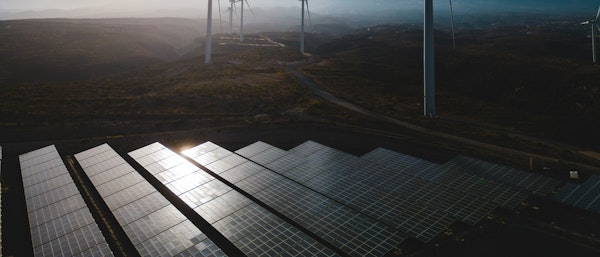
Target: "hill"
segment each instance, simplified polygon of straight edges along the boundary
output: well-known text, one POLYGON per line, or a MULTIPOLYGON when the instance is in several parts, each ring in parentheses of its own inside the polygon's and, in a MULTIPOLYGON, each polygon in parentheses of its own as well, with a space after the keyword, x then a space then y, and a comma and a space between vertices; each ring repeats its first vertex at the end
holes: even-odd
POLYGON ((19 141, 181 130, 206 126, 242 126, 300 122, 338 124, 346 126, 393 130, 363 116, 341 108, 314 95, 292 76, 286 73, 286 65, 313 60, 317 62, 303 66, 303 71, 329 92, 372 111, 425 127, 493 144, 564 159, 586 162, 587 158, 578 152, 591 149, 598 152, 600 119, 598 66, 590 65, 588 32, 576 24, 575 19, 562 17, 558 22, 540 22, 535 26, 520 25, 498 26, 458 30, 457 49, 452 50, 449 31, 444 29, 436 31, 437 89, 438 119, 422 118, 422 31, 415 25, 388 25, 359 29, 338 38, 326 32, 307 35, 307 49, 314 57, 308 59, 298 54, 298 32, 277 32, 247 35, 243 43, 236 36, 214 35, 213 64, 203 65, 204 43, 197 30, 200 22, 185 19, 29 20, 1 22, 1 32, 4 39, 0 44, 1 65, 0 124, 3 132, 0 141, 19 141))
MULTIPOLYGON (((501 145, 512 144, 517 134, 521 134, 598 149, 600 137, 596 128, 600 127, 600 89, 597 82, 600 78, 600 67, 591 64, 590 51, 590 40, 583 29, 567 22, 557 24, 547 24, 536 26, 517 26, 485 28, 459 31, 457 35, 457 49, 452 49, 450 34, 446 31, 436 31, 436 82, 439 118, 434 120, 422 119, 422 30, 409 25, 391 26, 378 26, 362 30, 321 45, 316 52, 325 60, 304 70, 311 75, 330 91, 372 110, 405 120, 409 120, 454 133, 486 140, 501 145)), ((542 148, 532 143, 529 148, 542 148)))
POLYGON ((202 22, 185 19, 163 18, 165 19, 52 19, 0 21, 0 57, 3 61, 0 65, 0 73, 7 81, 56 81, 82 80, 101 77, 116 72, 121 72, 155 63, 174 61, 189 51, 193 41, 201 36, 202 22))

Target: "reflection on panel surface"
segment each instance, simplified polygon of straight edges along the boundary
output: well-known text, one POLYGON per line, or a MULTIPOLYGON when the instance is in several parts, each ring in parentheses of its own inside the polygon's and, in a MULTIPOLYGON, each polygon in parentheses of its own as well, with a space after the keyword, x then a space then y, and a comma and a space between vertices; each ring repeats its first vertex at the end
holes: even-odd
POLYGON ((76 158, 132 242, 142 256, 225 256, 223 252, 148 182, 108 145, 105 144, 75 155, 76 158))
MULTIPOLYGON (((335 256, 334 252, 246 197, 211 175, 198 168, 183 158, 158 143, 143 147, 128 154, 148 170, 155 177, 212 225, 222 234, 248 256, 275 256, 279 255, 300 256, 335 256)), ((222 172, 229 171, 232 167, 247 161, 241 157, 235 158, 227 157, 232 155, 215 145, 206 144, 204 149, 198 150, 209 154, 206 159, 217 160, 226 157, 230 162, 212 168, 222 172)), ((231 173, 226 176, 238 181, 245 178, 242 174, 231 173)))
POLYGON ((113 255, 100 230, 67 170, 54 145, 40 149, 19 156, 33 247, 35 256, 113 256, 113 255))
MULTIPOLYGON (((238 154, 231 152, 212 143, 209 142, 185 151, 184 154, 193 159, 266 204, 346 253, 353 256, 383 256, 403 241, 404 237, 395 229, 377 221, 351 208, 325 196, 299 183, 248 160, 243 161, 238 154)), ((262 142, 258 142, 251 147, 242 149, 242 154, 257 156, 257 160, 264 162, 274 161, 286 155, 285 150, 275 149, 262 142)))
POLYGON ((281 175, 360 212, 365 215, 395 228, 406 234, 427 243, 457 219, 473 226, 499 206, 514 208, 532 194, 547 195, 558 184, 557 180, 499 165, 465 157, 458 157, 443 165, 380 148, 368 153, 361 157, 354 156, 309 140, 287 152, 260 141, 235 152, 281 175))
MULTIPOLYGON (((275 151, 286 154, 279 154, 280 158, 267 161, 263 158, 256 158, 269 150, 273 152, 274 147, 264 143, 254 144, 236 151, 255 162, 265 166, 279 174, 313 190, 360 213, 417 239, 428 242, 456 220, 448 213, 419 202, 418 198, 425 196, 421 189, 427 182, 420 180, 416 180, 408 176, 404 176, 375 164, 366 162, 357 157, 319 144, 312 141, 308 141, 286 152, 280 149, 275 151)), ((438 189, 434 192, 442 193, 443 189, 438 189)))

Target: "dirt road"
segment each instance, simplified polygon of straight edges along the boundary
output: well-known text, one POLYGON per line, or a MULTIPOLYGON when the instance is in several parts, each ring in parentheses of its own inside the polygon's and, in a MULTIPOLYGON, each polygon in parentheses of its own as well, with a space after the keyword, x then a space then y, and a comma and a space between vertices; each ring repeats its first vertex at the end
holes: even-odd
MULTIPOLYGON (((556 158, 499 146, 438 131, 433 130, 409 123, 378 113, 374 112, 335 96, 319 87, 315 81, 297 69, 301 66, 310 64, 315 61, 310 57, 305 61, 285 64, 285 72, 295 78, 301 84, 312 91, 316 95, 330 102, 338 105, 346 109, 354 111, 378 120, 393 124, 417 132, 422 133, 442 139, 451 141, 469 146, 496 152, 505 155, 510 155, 516 157, 522 161, 527 161, 532 158, 539 162, 550 163, 558 162, 556 158)), ((587 164, 565 161, 562 164, 598 173, 600 171, 600 167, 592 166, 587 164)))

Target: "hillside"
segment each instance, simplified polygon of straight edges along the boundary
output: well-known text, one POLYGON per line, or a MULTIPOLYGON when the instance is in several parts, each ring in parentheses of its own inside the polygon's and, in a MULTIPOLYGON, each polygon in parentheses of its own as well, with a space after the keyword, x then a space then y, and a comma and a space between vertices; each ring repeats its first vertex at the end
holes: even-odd
POLYGON ((362 115, 343 109, 314 95, 295 78, 286 73, 286 66, 292 63, 308 63, 300 68, 322 87, 335 95, 367 109, 424 127, 492 144, 569 160, 585 162, 589 160, 579 154, 580 149, 598 151, 600 119, 599 66, 590 65, 590 42, 585 30, 569 20, 532 26, 497 26, 457 31, 457 49, 452 49, 449 32, 443 29, 436 31, 437 89, 438 118, 430 119, 422 118, 422 31, 415 25, 376 26, 357 30, 338 38, 326 33, 307 34, 306 49, 314 56, 307 59, 298 53, 298 32, 276 32, 247 35, 243 43, 236 36, 214 35, 213 64, 203 65, 204 43, 198 31, 199 22, 182 19, 132 19, 76 20, 60 19, 10 21, 0 23, 1 42, 0 117, 1 141, 41 140, 181 130, 209 126, 248 126, 302 122, 318 124, 324 123, 381 130, 397 131, 362 115), (279 42, 272 45, 266 38, 279 42))
POLYGON ((0 59, 0 74, 3 80, 13 81, 58 81, 81 80, 100 77, 113 73, 141 67, 151 64, 176 60, 189 51, 194 40, 202 36, 201 32, 202 24, 198 21, 183 19, 164 19, 53 19, 0 21, 0 59))
MULTIPOLYGON (((395 117, 458 134, 508 146, 517 140, 526 145, 527 139, 518 138, 520 134, 599 149, 600 135, 597 129, 600 125, 600 66, 591 65, 590 40, 582 27, 566 22, 557 24, 548 24, 532 27, 522 26, 500 27, 459 31, 457 35, 457 49, 452 49, 450 34, 446 31, 436 31, 436 77, 438 120, 422 119, 422 31, 411 26, 378 26, 356 32, 320 46, 316 52, 324 57, 323 61, 305 69, 306 73, 312 76, 331 92, 373 110, 395 117)), ((535 144, 528 147, 535 149, 543 147, 535 144)))

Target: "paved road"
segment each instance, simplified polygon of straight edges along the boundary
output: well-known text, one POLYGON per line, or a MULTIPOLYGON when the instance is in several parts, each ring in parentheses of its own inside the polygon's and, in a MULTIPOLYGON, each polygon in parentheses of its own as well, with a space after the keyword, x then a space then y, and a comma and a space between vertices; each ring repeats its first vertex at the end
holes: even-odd
MULTIPOLYGON (((313 91, 314 94, 332 103, 334 103, 342 107, 368 116, 375 119, 386 122, 418 132, 444 139, 501 153, 517 156, 527 160, 531 158, 545 162, 554 162, 558 159, 555 158, 518 150, 502 147, 462 137, 438 131, 433 130, 409 123, 378 113, 366 109, 357 105, 335 96, 319 87, 318 84, 298 70, 298 67, 312 63, 313 60, 311 56, 307 61, 294 63, 285 64, 285 72, 298 80, 304 86, 313 91)), ((582 163, 570 162, 562 162, 565 164, 583 168, 596 172, 600 172, 600 168, 582 163)))

